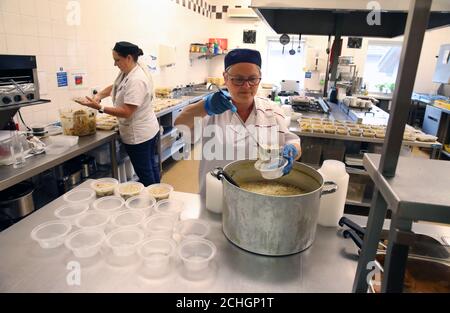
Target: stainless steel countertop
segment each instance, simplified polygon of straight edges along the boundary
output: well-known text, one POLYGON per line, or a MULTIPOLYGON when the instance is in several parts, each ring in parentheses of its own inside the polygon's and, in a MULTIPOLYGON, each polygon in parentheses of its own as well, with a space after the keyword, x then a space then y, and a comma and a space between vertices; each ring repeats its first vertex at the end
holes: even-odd
MULTIPOLYGON (((229 242, 222 233, 221 216, 202 209, 199 194, 174 192, 173 198, 183 200, 187 209, 180 218, 201 218, 210 222, 211 232, 208 237, 217 247, 217 254, 208 273, 200 281, 188 278, 180 261, 175 261, 171 273, 160 279, 150 279, 141 274, 142 270, 138 263, 127 267, 119 267, 111 265, 107 255, 95 257, 89 261, 77 259, 64 246, 54 249, 46 250, 30 239, 30 233, 34 227, 44 222, 55 218, 53 214, 54 210, 64 203, 62 197, 57 199, 6 230, 0 233, 0 292, 221 292, 350 292, 356 267, 356 246, 349 240, 343 238, 337 228, 318 227, 314 244, 304 252, 292 256, 282 257, 269 257, 256 255, 240 249, 229 242), (81 265, 81 286, 69 286, 66 282, 66 277, 70 271, 66 267, 69 262, 79 260, 81 265)), ((76 188, 86 187, 90 182, 88 181, 76 188)))
POLYGON ((179 100, 179 103, 171 107, 166 108, 160 111, 155 113, 156 117, 160 117, 167 114, 191 104, 201 100, 204 96, 208 94, 208 92, 201 96, 184 96, 175 100, 179 100))
MULTIPOLYGON (((320 133, 308 132, 301 132, 298 122, 291 122, 289 130, 295 134, 301 137, 308 137, 329 139, 333 139, 349 141, 376 143, 383 144, 385 139, 379 138, 372 138, 360 136, 343 135, 335 134, 320 133)), ((441 148, 442 144, 438 142, 431 142, 409 141, 405 140, 401 143, 406 146, 411 146, 429 148, 441 148)))
POLYGON ((365 154, 363 161, 364 166, 377 187, 383 195, 389 207, 393 210, 397 210, 402 217, 420 220, 424 220, 447 223, 450 223, 450 162, 439 160, 426 160, 418 158, 400 157, 395 176, 390 178, 386 178, 378 172, 379 163, 381 158, 380 154, 365 154))
POLYGON ((353 96, 365 99, 372 98, 378 99, 381 100, 387 100, 391 101, 392 99, 393 94, 383 93, 370 93, 366 95, 362 94, 353 94, 353 96))
MULTIPOLYGON (((225 293, 256 292, 351 292, 357 264, 357 249, 350 239, 344 239, 338 228, 318 226, 315 242, 310 248, 299 254, 283 257, 269 257, 252 254, 235 246, 227 240, 222 232, 221 215, 215 214, 203 209, 199 195, 179 192, 174 192, 172 197, 184 201, 186 209, 180 218, 200 218, 209 222, 212 230, 208 237, 217 247, 217 254, 209 270, 202 279, 192 279, 187 276, 179 260, 173 261, 171 272, 162 278, 152 279, 145 276, 139 262, 123 267, 111 264, 107 254, 100 255, 89 260, 76 259, 64 246, 47 250, 41 248, 30 237, 31 230, 36 226, 54 218, 53 211, 64 203, 62 197, 42 208, 23 220, 0 233, 0 292, 186 292, 221 292, 225 293), (65 280, 71 270, 66 268, 70 261, 79 261, 81 268, 81 281, 79 286, 69 286, 65 280)), ((432 235, 439 240, 441 235, 450 235, 450 228, 427 224, 414 224, 413 230, 432 235)), ((351 219, 362 226, 368 221, 366 217, 346 215, 351 219)), ((87 187, 91 181, 87 181, 77 188, 87 187)), ((385 221, 385 228, 389 228, 389 222, 385 221)))
MULTIPOLYGON (((302 137, 309 137, 353 141, 375 143, 384 143, 384 139, 380 138, 369 138, 369 137, 332 134, 323 133, 305 132, 301 132, 299 123, 296 121, 291 121, 289 130, 295 134, 302 137)), ((306 117, 311 117, 328 118, 331 120, 354 121, 350 117, 341 110, 338 105, 331 102, 326 102, 331 106, 331 111, 329 115, 309 112, 302 112, 302 115, 306 117)), ((442 144, 436 141, 434 142, 407 141, 403 141, 403 145, 410 146, 430 148, 441 148, 442 144)), ((363 124, 372 124, 370 123, 377 124, 381 120, 388 120, 389 114, 378 108, 375 108, 379 118, 373 118, 369 115, 363 119, 363 124)))
POLYGON ((7 166, 0 166, 0 190, 3 190, 24 180, 39 174, 46 170, 56 166, 79 155, 95 148, 116 138, 118 132, 114 131, 105 131, 97 130, 96 134, 82 137, 80 137, 77 145, 72 147, 68 150, 61 154, 55 155, 42 154, 33 156, 26 159, 26 164, 24 167, 16 169, 11 165, 7 166))

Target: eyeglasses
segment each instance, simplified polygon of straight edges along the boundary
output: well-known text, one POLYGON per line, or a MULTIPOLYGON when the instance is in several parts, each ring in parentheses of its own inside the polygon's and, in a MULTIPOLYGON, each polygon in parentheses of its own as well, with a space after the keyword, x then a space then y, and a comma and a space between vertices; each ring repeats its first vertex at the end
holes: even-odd
POLYGON ((246 79, 241 77, 232 77, 232 75, 228 74, 233 85, 238 86, 243 86, 247 81, 250 86, 254 86, 258 85, 261 80, 261 77, 251 77, 246 79))

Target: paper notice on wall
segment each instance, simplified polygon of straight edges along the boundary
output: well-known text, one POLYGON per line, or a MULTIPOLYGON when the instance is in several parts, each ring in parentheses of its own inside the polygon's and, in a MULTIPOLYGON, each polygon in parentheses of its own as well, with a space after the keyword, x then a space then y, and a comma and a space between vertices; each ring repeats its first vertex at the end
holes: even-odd
POLYGON ((70 76, 69 83, 69 89, 86 89, 87 87, 87 72, 84 70, 71 70, 70 73, 69 78, 70 76))
POLYGON ((39 89, 40 95, 47 95, 48 93, 48 92, 47 73, 43 71, 38 71, 38 75, 39 89))
POLYGON ((59 72, 56 73, 57 80, 57 84, 58 88, 65 87, 69 86, 68 85, 68 79, 67 72, 63 71, 62 68, 61 68, 59 72))
POLYGON ((158 74, 159 73, 159 69, 157 61, 157 56, 150 54, 146 55, 145 55, 139 58, 139 60, 141 63, 146 65, 150 72, 150 73, 154 74, 158 74))

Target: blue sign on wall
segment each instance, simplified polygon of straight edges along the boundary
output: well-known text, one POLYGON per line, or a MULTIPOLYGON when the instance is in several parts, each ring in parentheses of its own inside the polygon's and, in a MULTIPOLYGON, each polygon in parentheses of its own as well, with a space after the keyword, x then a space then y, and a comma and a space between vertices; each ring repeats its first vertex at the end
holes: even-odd
POLYGON ((305 78, 311 78, 312 77, 312 73, 308 71, 306 72, 305 73, 305 78))
POLYGON ((57 81, 58 87, 67 87, 68 85, 68 77, 67 72, 61 71, 56 73, 57 77, 57 81))

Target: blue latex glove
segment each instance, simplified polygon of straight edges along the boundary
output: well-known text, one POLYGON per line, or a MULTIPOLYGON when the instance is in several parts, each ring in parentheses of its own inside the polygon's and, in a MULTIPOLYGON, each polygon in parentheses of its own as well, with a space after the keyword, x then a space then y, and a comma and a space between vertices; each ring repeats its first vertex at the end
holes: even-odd
POLYGON ((205 98, 205 109, 208 115, 220 114, 228 110, 231 110, 232 112, 236 112, 237 108, 233 105, 231 101, 231 97, 228 92, 222 91, 221 92, 217 92, 209 95, 205 98))
POLYGON ((298 152, 296 148, 293 144, 289 144, 284 146, 282 154, 283 158, 284 158, 289 162, 283 170, 283 174, 286 175, 292 170, 293 163, 295 158, 298 154, 298 152))

